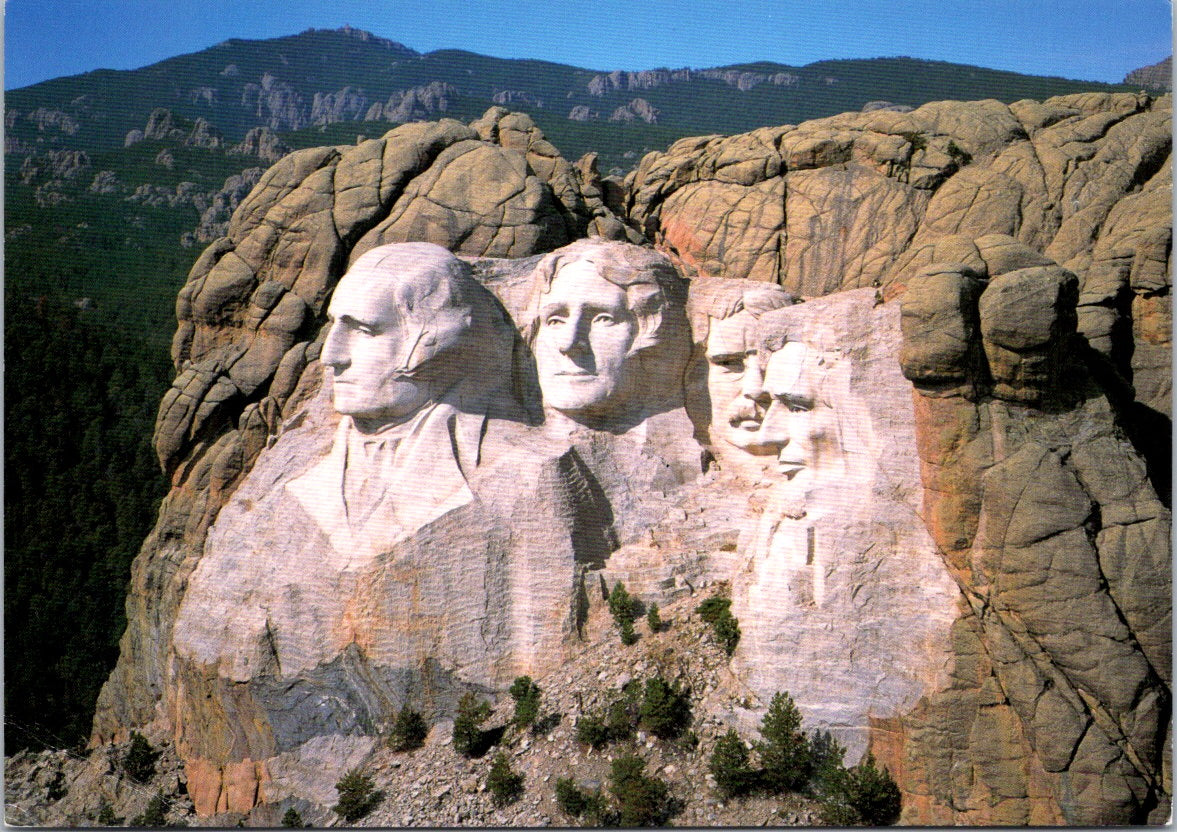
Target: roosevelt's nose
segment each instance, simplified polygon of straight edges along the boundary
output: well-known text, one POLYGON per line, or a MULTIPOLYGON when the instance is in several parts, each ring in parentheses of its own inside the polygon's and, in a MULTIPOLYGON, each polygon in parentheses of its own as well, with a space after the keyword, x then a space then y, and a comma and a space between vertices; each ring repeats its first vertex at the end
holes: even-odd
POLYGON ((766 406, 770 403, 770 397, 764 388, 764 378, 756 353, 750 353, 746 357, 744 374, 741 383, 741 396, 759 405, 766 406))
POLYGON ((765 444, 776 445, 779 449, 788 444, 790 437, 789 425, 790 421, 790 411, 778 400, 773 400, 765 413, 760 429, 760 433, 765 444))
POLYGON ((350 364, 350 357, 346 341, 346 336, 341 326, 337 323, 333 323, 330 328, 321 351, 320 358, 321 363, 334 369, 342 369, 350 364))

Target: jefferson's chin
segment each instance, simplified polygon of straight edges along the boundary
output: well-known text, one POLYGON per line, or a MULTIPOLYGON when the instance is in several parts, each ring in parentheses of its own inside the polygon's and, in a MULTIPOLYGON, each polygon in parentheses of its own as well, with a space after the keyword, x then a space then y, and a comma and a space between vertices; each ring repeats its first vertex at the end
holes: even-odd
POLYGON ((562 412, 576 412, 596 408, 608 400, 613 392, 613 385, 607 380, 596 375, 586 374, 557 374, 544 380, 542 387, 545 405, 562 412))

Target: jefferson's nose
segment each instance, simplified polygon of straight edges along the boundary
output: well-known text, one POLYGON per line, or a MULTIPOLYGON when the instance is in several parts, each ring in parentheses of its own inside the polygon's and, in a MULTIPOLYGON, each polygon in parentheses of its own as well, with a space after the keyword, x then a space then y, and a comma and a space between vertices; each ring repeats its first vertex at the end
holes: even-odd
POLYGON ((556 339, 557 349, 563 354, 568 354, 575 351, 584 349, 587 343, 583 325, 583 319, 579 317, 572 317, 559 329, 556 339))

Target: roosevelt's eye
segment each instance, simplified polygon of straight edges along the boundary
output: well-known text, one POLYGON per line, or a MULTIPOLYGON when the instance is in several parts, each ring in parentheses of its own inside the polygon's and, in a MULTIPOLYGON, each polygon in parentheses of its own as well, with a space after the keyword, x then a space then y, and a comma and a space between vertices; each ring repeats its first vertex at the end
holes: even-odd
POLYGON ((785 395, 777 398, 777 402, 790 413, 803 413, 812 410, 813 403, 810 399, 803 397, 785 395))
POLYGON ((732 373, 742 373, 745 368, 745 362, 744 357, 735 355, 727 356, 715 356, 708 359, 712 365, 732 373))

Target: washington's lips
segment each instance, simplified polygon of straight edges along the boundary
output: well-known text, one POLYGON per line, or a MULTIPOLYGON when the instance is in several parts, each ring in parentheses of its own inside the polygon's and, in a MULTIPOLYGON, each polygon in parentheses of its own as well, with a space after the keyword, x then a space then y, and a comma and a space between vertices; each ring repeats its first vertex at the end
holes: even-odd
POLYGON ((588 378, 595 377, 595 374, 587 371, 579 370, 574 371, 570 370, 562 370, 554 373, 553 375, 559 377, 582 378, 588 378))

